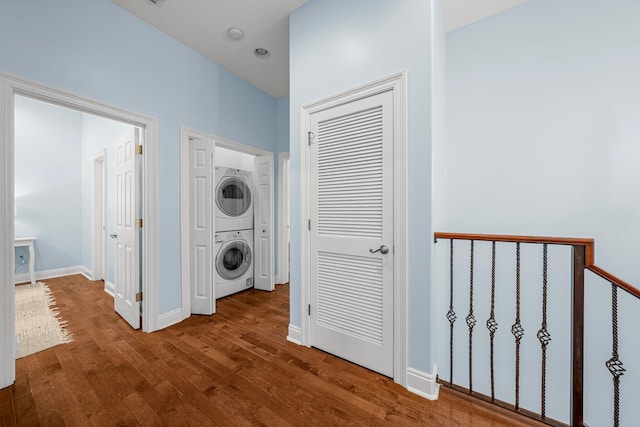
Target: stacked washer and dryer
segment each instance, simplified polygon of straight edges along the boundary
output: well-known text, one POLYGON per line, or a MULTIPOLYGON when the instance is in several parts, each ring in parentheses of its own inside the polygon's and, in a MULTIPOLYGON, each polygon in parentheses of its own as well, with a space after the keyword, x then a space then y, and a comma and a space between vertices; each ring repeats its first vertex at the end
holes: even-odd
POLYGON ((215 166, 215 173, 216 226, 215 241, 216 257, 215 261, 216 273, 216 298, 220 298, 254 287, 254 203, 252 192, 252 172, 237 169, 215 166))

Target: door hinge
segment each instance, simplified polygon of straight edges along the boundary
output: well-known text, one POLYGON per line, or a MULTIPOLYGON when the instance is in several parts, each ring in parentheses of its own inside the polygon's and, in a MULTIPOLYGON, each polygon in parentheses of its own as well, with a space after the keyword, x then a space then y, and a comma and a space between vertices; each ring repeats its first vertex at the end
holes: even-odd
POLYGON ((311 221, 309 218, 308 223, 308 229, 310 232, 311 228, 311 221))
POLYGON ((143 149, 142 145, 136 145, 136 149, 135 147, 136 154, 141 155, 143 154, 143 149))
POLYGON ((310 317, 311 313, 311 306, 309 303, 308 308, 308 314, 310 317))
POLYGON ((137 218, 135 222, 136 228, 142 228, 143 226, 143 219, 139 218, 138 220, 137 218))
POLYGON ((308 145, 310 146, 312 143, 315 136, 313 132, 309 131, 308 134, 308 145))
POLYGON ((139 293, 136 293, 135 297, 135 301, 137 302, 141 302, 143 299, 143 293, 141 292, 137 292, 139 293))

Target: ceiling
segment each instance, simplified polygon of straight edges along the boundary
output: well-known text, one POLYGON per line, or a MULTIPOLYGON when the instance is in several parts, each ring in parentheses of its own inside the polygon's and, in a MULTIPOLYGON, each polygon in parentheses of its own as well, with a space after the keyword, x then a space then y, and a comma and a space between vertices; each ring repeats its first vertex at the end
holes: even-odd
MULTIPOLYGON (((111 0, 116 4, 172 37, 212 60, 275 98, 287 95, 289 91, 289 32, 288 15, 308 0, 165 0, 153 0, 163 4, 159 7, 150 0, 111 0), (230 26, 240 28, 244 34, 241 40, 235 41, 226 33, 230 26), (270 57, 266 59, 257 58, 254 52, 256 48, 269 49, 270 57)), ((445 30, 450 31, 523 3, 528 0, 444 0, 445 30)))

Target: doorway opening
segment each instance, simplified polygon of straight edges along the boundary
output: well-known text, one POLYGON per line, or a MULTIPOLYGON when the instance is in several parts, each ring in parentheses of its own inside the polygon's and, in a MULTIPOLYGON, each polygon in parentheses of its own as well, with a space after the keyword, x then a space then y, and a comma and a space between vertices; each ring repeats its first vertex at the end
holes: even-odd
POLYGON ((194 313, 208 315, 216 312, 216 299, 251 288, 268 291, 275 290, 273 230, 274 226, 274 168, 273 153, 267 151, 189 129, 183 128, 181 134, 181 222, 182 312, 184 319, 194 313))
MULTIPOLYGON (((16 148, 16 106, 23 98, 71 110, 79 114, 91 115, 120 122, 141 129, 146 153, 142 161, 142 184, 146 190, 140 201, 145 221, 146 228, 142 230, 142 288, 146 298, 142 308, 143 330, 149 332, 155 330, 157 324, 156 305, 156 235, 155 231, 156 215, 157 120, 117 108, 9 75, 0 73, 0 97, 3 101, 0 110, 0 129, 5 130, 0 135, 0 162, 3 170, 0 174, 0 212, 6 213, 0 218, 0 259, 2 306, 0 318, 0 388, 12 384, 15 379, 15 316, 14 305, 15 295, 14 282, 16 224, 22 215, 30 212, 28 206, 23 206, 21 190, 16 188, 16 169, 14 163, 16 148)), ((55 154, 52 158, 63 157, 68 160, 75 157, 80 158, 80 153, 66 150, 55 154)), ((49 140, 41 138, 37 149, 44 150, 49 140)), ((91 223, 92 206, 89 201, 87 221, 91 223)), ((93 255, 89 253, 87 262, 93 269, 93 255)), ((52 240, 54 246, 64 239, 64 235, 52 240)), ((91 161, 86 161, 86 165, 91 176, 91 161)), ((60 200, 51 200, 51 205, 60 204, 60 200)), ((75 215, 74 211, 69 209, 70 214, 75 215)), ((89 186, 94 185, 89 178, 89 186)))
MULTIPOLYGON (((118 221, 129 216, 140 217, 138 191, 125 191, 129 180, 131 187, 137 187, 141 181, 140 174, 130 171, 127 179, 117 175, 118 165, 122 156, 114 144, 124 135, 141 133, 137 127, 77 110, 17 95, 14 100, 15 109, 14 130, 14 202, 20 213, 14 223, 16 238, 33 237, 35 249, 35 276, 41 280, 80 273, 92 281, 104 280, 104 289, 116 299, 115 310, 135 328, 140 328, 140 303, 135 304, 135 294, 139 291, 139 249, 138 230, 134 230, 136 245, 130 245, 132 257, 123 257, 120 250, 122 238, 113 238, 107 243, 106 234, 118 237, 118 221), (123 304, 119 299, 134 300, 134 304, 123 304), (131 269, 131 278, 121 273, 126 269, 131 269), (125 288, 132 294, 125 297, 125 288), (126 314, 121 307, 127 307, 126 314), (131 206, 130 212, 125 208, 131 206)), ((16 283, 23 282, 22 274, 16 274, 16 283)), ((136 161, 133 145, 130 160, 136 161)), ((18 263, 16 271, 22 266, 18 263)))

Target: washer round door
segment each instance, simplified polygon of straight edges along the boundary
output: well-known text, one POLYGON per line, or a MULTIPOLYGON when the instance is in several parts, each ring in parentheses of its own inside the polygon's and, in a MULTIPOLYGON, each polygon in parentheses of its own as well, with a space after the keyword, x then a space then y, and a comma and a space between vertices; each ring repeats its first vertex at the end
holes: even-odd
POLYGON ((242 276, 247 272, 251 265, 252 254, 249 246, 244 240, 237 240, 223 246, 216 260, 216 268, 220 276, 227 280, 234 280, 242 276))
POLYGON ((249 187, 245 180, 237 177, 229 177, 223 179, 218 186, 216 193, 216 202, 220 210, 228 216, 235 217, 242 215, 247 212, 251 205, 251 192, 249 187))

